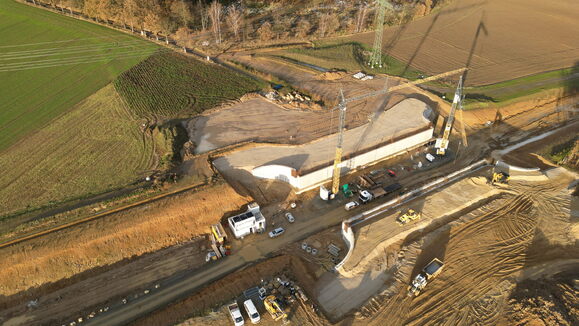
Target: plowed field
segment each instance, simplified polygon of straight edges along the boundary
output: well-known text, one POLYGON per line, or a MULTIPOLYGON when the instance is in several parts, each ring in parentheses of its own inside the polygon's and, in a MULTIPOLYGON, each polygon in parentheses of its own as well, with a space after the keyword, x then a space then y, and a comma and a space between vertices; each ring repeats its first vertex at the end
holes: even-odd
MULTIPOLYGON (((468 76, 467 85, 486 85, 546 71, 554 70, 573 66, 579 58, 579 20, 579 7, 575 0, 554 0, 550 1, 532 0, 464 0, 454 2, 440 11, 406 25, 387 28, 384 33, 383 51, 421 71, 432 75, 466 66, 469 61, 472 69, 468 76)), ((375 33, 366 33, 348 37, 349 40, 358 41, 372 46, 375 33)))

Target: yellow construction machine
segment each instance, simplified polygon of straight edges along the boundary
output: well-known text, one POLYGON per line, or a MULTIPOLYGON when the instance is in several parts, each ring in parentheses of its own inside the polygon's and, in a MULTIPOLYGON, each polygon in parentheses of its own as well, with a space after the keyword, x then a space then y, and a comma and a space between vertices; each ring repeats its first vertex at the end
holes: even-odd
POLYGON ((510 177, 507 173, 501 172, 493 172, 492 180, 491 183, 493 184, 498 183, 507 184, 510 179, 510 177))
POLYGON ((284 321, 287 317, 287 314, 285 312, 281 307, 281 305, 277 299, 275 295, 268 295, 264 300, 264 305, 266 309, 270 314, 272 318, 274 321, 278 321, 284 319, 284 321))
POLYGON ((411 221, 420 219, 421 217, 421 213, 419 212, 417 212, 412 209, 408 209, 408 211, 398 217, 397 222, 401 225, 403 225, 411 221))

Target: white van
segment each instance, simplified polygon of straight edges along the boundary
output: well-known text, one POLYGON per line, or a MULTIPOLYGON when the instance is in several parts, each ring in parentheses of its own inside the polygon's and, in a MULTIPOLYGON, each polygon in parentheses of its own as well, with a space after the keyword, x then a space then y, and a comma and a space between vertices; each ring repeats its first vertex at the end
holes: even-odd
POLYGON ((435 158, 432 154, 428 153, 425 156, 428 161, 432 163, 435 159, 435 158))
POLYGON ((244 302, 244 306, 247 313, 250 319, 253 324, 256 324, 260 322, 260 316, 256 308, 251 299, 249 299, 244 302))

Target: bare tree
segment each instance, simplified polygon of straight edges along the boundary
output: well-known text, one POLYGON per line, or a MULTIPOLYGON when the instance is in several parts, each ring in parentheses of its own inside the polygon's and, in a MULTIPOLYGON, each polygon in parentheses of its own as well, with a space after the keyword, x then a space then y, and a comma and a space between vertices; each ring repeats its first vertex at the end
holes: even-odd
POLYGON ((198 0, 197 7, 197 9, 196 9, 200 16, 201 28, 202 26, 202 31, 205 31, 207 29, 209 18, 208 7, 207 9, 202 1, 203 0, 198 0))
POLYGON ((217 43, 221 43, 222 39, 221 38, 221 25, 222 5, 216 0, 214 0, 211 4, 209 10, 209 16, 211 20, 212 26, 212 31, 214 35, 216 42, 217 43))
POLYGON ((296 37, 301 38, 305 38, 309 33, 311 29, 311 25, 307 19, 306 18, 302 18, 298 23, 296 29, 296 37))
POLYGON ((257 32, 259 36, 261 41, 268 41, 272 39, 274 35, 270 21, 266 21, 258 28, 257 32))
POLYGON ((192 20, 193 16, 191 11, 191 7, 189 3, 184 1, 185 0, 177 0, 171 4, 170 9, 172 13, 175 17, 177 17, 180 22, 181 25, 187 27, 192 20))
POLYGON ((366 22, 368 13, 368 6, 365 4, 361 4, 363 5, 360 5, 357 11, 355 16, 356 26, 355 32, 360 32, 364 30, 366 26, 366 22))
POLYGON ((335 33, 338 29, 340 26, 340 21, 339 21, 337 13, 331 11, 328 15, 326 23, 327 35, 331 35, 335 33))
POLYGON ((139 7, 138 2, 137 0, 125 0, 124 2, 123 11, 122 15, 123 15, 125 22, 129 24, 132 32, 134 32, 134 26, 137 22, 138 24, 138 19, 136 16, 139 11, 139 7))
POLYGON ((241 10, 234 5, 231 5, 228 9, 228 13, 226 19, 227 23, 233 32, 236 40, 240 39, 239 38, 240 31, 241 27, 243 24, 243 14, 241 10))
POLYGON ((179 43, 187 47, 192 47, 193 43, 193 41, 191 37, 192 33, 192 31, 187 27, 183 26, 178 29, 175 34, 175 37, 179 43))
POLYGON ((328 22, 330 14, 328 13, 322 13, 320 17, 318 23, 318 27, 317 31, 319 35, 320 38, 326 37, 328 22))

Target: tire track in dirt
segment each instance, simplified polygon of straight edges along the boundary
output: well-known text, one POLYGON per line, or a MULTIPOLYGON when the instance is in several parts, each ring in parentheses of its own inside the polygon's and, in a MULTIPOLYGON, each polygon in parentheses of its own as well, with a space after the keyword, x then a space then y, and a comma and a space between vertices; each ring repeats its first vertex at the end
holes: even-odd
MULTIPOLYGON (((361 310, 360 317, 366 318, 365 325, 382 325, 386 314, 392 325, 491 325, 495 324, 500 313, 506 291, 499 290, 508 288, 508 283, 501 283, 500 287, 496 286, 498 279, 521 268, 524 263, 524 255, 534 235, 536 223, 533 212, 534 203, 529 196, 519 195, 515 197, 504 200, 493 209, 486 211, 478 211, 478 216, 466 221, 459 221, 448 224, 450 234, 444 260, 446 264, 445 270, 419 297, 413 298, 406 295, 406 287, 412 275, 404 275, 404 270, 412 268, 407 266, 401 268, 401 274, 397 278, 401 280, 392 290, 395 294, 389 297, 385 295, 374 298, 361 310), (453 302, 453 306, 441 307, 440 302, 453 302)), ((421 255, 428 255, 429 247, 421 255)), ((410 247, 409 251, 420 249, 410 247)))

